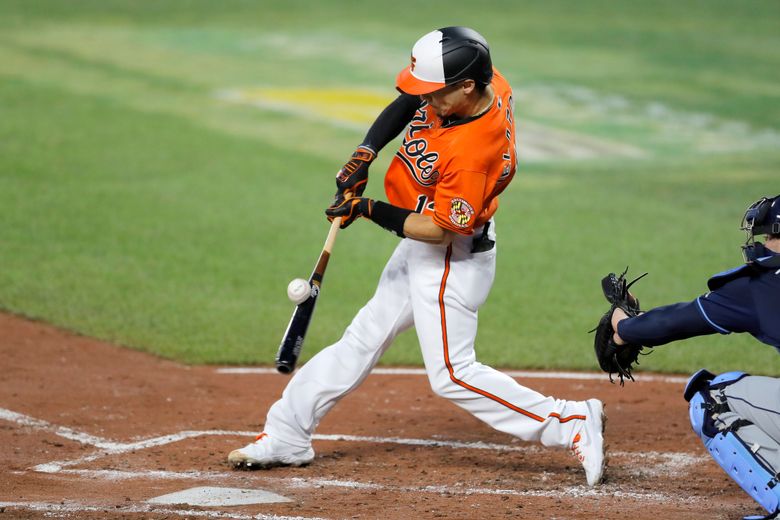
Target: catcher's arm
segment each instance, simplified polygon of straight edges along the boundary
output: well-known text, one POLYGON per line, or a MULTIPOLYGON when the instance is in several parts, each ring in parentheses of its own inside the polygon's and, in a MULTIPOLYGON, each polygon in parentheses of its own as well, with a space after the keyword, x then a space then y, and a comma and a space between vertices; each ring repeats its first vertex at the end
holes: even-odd
MULTIPOLYGON (((613 341, 618 345, 625 345, 627 342, 619 335, 618 330, 618 324, 623 320, 629 318, 628 314, 619 307, 616 307, 613 312, 611 318, 611 324, 614 331, 613 337, 613 341)), ((640 311, 637 315, 642 314, 640 311)))
POLYGON ((613 340, 618 345, 630 343, 641 344, 647 347, 653 347, 696 336, 728 332, 722 325, 722 318, 718 323, 719 329, 704 317, 699 306, 702 302, 707 303, 707 298, 698 298, 689 302, 684 302, 653 308, 634 317, 624 317, 620 309, 615 309, 611 320, 614 331, 613 340))

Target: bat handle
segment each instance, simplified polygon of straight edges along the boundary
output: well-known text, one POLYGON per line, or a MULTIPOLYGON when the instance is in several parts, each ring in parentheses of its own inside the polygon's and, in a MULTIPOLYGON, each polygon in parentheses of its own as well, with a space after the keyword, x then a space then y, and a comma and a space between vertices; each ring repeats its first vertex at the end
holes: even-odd
MULTIPOLYGON (((322 251, 326 251, 329 255, 331 253, 335 240, 336 235, 339 230, 342 221, 342 217, 335 217, 332 222, 322 251)), ((345 200, 350 200, 353 196, 352 192, 348 191, 344 193, 345 200)))
POLYGON ((342 217, 335 217, 332 222, 322 250, 330 254, 333 248, 335 241, 336 236, 339 230, 342 221, 342 217))

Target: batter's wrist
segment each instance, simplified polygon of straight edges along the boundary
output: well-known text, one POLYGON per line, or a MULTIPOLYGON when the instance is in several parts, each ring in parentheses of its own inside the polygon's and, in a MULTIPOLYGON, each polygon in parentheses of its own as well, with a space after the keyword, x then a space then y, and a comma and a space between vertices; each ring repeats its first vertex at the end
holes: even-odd
POLYGON ((405 238, 404 229, 404 224, 407 218, 414 211, 386 203, 382 201, 375 201, 371 209, 370 215, 367 215, 371 220, 380 226, 394 233, 401 238, 405 238))

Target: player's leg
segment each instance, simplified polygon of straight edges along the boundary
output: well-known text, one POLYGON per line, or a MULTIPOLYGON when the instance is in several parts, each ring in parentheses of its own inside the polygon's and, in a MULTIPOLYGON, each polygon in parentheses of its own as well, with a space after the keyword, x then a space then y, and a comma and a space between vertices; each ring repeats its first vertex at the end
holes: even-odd
POLYGON ((358 386, 369 373, 395 336, 412 325, 406 253, 406 241, 402 241, 385 267, 373 297, 357 314, 338 342, 322 350, 296 372, 285 389, 281 398, 270 409, 267 415, 263 436, 254 443, 231 453, 229 459, 236 465, 245 465, 249 458, 258 467, 309 462, 314 456, 311 446, 311 436, 322 417, 343 397, 358 386), (277 461, 281 453, 291 454, 285 460, 277 461))
POLYGON ((505 374, 476 361, 474 342, 477 330, 477 311, 488 295, 495 271, 495 250, 472 254, 467 240, 457 239, 449 249, 418 244, 410 261, 410 275, 415 323, 431 385, 436 393, 452 401, 493 427, 527 441, 539 441, 546 446, 565 447, 578 447, 577 442, 585 436, 585 428, 592 430, 587 441, 591 467, 587 467, 589 484, 600 480, 603 464, 601 403, 597 401, 566 401, 547 396, 521 385, 505 374))
MULTIPOLYGON (((780 378, 760 376, 748 376, 724 388, 723 392, 731 409, 741 417, 756 425, 769 436, 780 442, 780 378)), ((780 467, 780 454, 777 454, 778 460, 778 467, 780 467)))
POLYGON ((766 476, 748 484, 760 489, 763 483, 763 491, 757 501, 771 513, 780 513, 780 379, 762 376, 746 376, 720 390, 729 408, 735 416, 751 423, 735 430, 734 434, 744 446, 750 447, 751 456, 759 463, 761 468, 766 470, 766 476))
POLYGON ((699 435, 708 451, 729 476, 734 480, 771 515, 780 513, 780 439, 778 435, 778 405, 780 394, 780 380, 766 377, 748 376, 740 372, 731 372, 716 376, 702 369, 693 376, 686 387, 685 396, 690 402, 690 418, 695 432, 699 435))

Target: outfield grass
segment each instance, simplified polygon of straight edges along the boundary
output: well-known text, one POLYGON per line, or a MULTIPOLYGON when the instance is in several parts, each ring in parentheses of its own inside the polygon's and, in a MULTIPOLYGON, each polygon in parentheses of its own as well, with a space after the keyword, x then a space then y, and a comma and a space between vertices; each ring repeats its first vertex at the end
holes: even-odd
MULTIPOLYGON (((690 299, 706 290, 707 276, 740 263, 738 223, 745 206, 760 195, 780 193, 780 36, 776 30, 780 7, 776 2, 494 2, 479 7, 470 3, 296 2, 73 2, 7 0, 0 9, 0 307, 87 334, 192 363, 271 363, 292 308, 284 292, 289 279, 309 274, 328 227, 321 213, 333 190, 333 175, 359 141, 372 117, 393 94, 393 75, 405 65, 412 41, 435 26, 471 24, 491 41, 495 63, 515 85, 517 120, 556 138, 598 143, 607 151, 587 160, 548 158, 523 163, 498 213, 499 265, 493 293, 481 313, 477 350, 481 361, 505 367, 594 369, 588 331, 604 309, 598 279, 629 264, 633 272, 651 271, 636 289, 646 307, 690 299)), ((398 239, 367 223, 358 223, 339 237, 304 355, 334 341, 373 291, 380 272, 398 239)), ((751 338, 710 336, 659 349, 642 363, 647 369, 673 371, 745 369, 757 373, 780 374, 777 352, 751 338)), ((390 364, 419 364, 415 334, 406 333, 382 360, 390 364)), ((385 152, 375 164, 367 194, 382 198, 381 173, 391 154, 385 152)))

